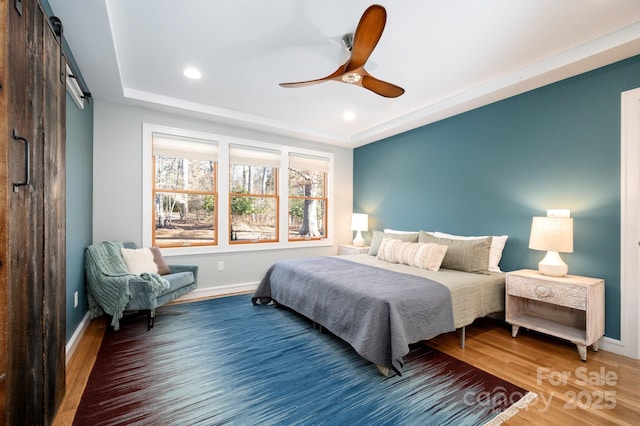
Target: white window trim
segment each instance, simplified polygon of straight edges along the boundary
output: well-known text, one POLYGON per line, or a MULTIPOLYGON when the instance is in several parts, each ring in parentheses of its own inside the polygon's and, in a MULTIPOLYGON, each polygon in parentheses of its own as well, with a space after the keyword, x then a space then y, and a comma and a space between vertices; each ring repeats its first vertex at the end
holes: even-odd
POLYGON ((152 239, 152 207, 151 198, 153 182, 152 161, 152 134, 159 133, 188 138, 213 141, 218 144, 218 172, 217 181, 218 203, 218 244, 214 246, 182 247, 178 248, 163 248, 162 253, 166 256, 175 256, 284 249, 332 246, 335 225, 334 216, 334 157, 332 153, 227 136, 164 126, 147 123, 143 123, 142 152, 142 246, 150 246, 152 239), (230 244, 227 230, 229 229, 229 147, 234 144, 280 151, 279 204, 279 241, 274 243, 230 244), (299 241, 288 242, 288 182, 287 175, 289 153, 329 158, 329 169, 327 186, 328 204, 327 219, 328 233, 327 238, 321 240, 299 241))

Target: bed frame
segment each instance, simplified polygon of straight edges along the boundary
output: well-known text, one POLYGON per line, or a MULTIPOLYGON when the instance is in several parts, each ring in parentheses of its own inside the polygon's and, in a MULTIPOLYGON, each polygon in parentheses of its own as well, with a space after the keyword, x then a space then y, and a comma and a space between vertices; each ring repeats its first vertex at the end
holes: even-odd
POLYGON ((294 259, 277 262, 269 269, 252 298, 254 304, 268 304, 283 305, 303 315, 312 321, 314 328, 327 330, 349 343, 361 356, 377 365, 382 372, 401 374, 403 365, 402 357, 408 353, 410 344, 429 339, 446 332, 460 330, 460 346, 465 348, 466 328, 475 319, 504 309, 504 273, 475 274, 449 270, 428 271, 405 265, 388 263, 367 255, 351 255, 294 259))

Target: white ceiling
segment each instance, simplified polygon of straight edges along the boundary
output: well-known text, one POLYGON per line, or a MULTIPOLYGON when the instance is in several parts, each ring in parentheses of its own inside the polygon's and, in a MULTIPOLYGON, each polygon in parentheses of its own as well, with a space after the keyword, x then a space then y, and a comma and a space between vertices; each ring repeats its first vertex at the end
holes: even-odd
POLYGON ((374 76, 405 88, 406 94, 394 99, 384 98, 362 88, 333 81, 302 88, 282 88, 277 83, 321 78, 331 73, 349 57, 341 42, 342 35, 354 31, 362 14, 372 1, 356 0, 225 0, 48 0, 55 15, 62 19, 66 37, 94 99, 182 114, 320 142, 355 147, 423 125, 632 56, 640 54, 640 0, 409 0, 379 1, 387 9, 386 29, 365 67, 374 76), (181 71, 188 65, 199 67, 204 77, 197 81, 184 78, 181 71), (345 111, 352 111, 357 117, 350 121, 343 119, 345 111))

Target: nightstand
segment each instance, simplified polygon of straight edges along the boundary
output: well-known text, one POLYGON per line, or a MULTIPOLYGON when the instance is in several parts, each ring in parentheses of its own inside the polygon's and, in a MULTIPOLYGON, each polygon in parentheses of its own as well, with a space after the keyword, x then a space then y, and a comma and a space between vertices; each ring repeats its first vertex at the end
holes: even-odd
POLYGON ((340 245, 338 248, 338 255, 346 255, 363 254, 367 254, 369 251, 369 246, 364 246, 344 245, 340 245))
POLYGON ((520 326, 570 341, 576 345, 582 361, 586 361, 586 347, 591 345, 594 351, 598 351, 598 339, 604 335, 604 280, 600 279, 569 275, 562 277, 543 276, 539 271, 529 270, 521 270, 507 273, 506 280, 505 320, 512 325, 512 336, 516 337, 520 326))

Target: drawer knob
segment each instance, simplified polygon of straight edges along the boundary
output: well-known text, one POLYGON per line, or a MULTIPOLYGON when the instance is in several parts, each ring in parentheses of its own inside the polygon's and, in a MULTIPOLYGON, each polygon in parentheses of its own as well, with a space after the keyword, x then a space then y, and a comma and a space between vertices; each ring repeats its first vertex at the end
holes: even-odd
POLYGON ((545 286, 537 286, 535 290, 536 295, 539 297, 548 297, 551 292, 550 288, 545 286))

